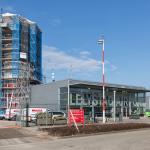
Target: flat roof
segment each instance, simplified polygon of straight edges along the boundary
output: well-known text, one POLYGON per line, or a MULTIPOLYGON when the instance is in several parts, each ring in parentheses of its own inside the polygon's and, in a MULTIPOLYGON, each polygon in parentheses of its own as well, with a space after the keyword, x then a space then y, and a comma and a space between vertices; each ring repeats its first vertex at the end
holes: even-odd
MULTIPOLYGON (((100 89, 98 88, 102 87, 103 84, 100 82, 88 81, 84 80, 68 79, 64 79, 66 80, 61 80, 45 84, 42 84, 42 86, 50 85, 53 84, 53 85, 56 84, 59 86, 57 87, 63 87, 68 85, 68 81, 69 81, 69 85, 72 87, 88 87, 86 88, 90 87, 88 88, 92 87, 96 89, 100 89)), ((122 90, 125 89, 123 90, 137 91, 150 92, 150 89, 146 89, 145 87, 137 86, 133 86, 129 85, 119 84, 105 83, 105 87, 108 88, 110 88, 114 90, 120 90, 118 89, 122 90)))
MULTIPOLYGON (((107 87, 111 88, 115 90, 116 89, 120 89, 131 90, 150 92, 150 89, 146 89, 145 87, 137 86, 125 85, 119 84, 105 83, 105 87, 107 88, 107 87)), ((104 85, 100 82, 87 81, 83 80, 74 80, 70 79, 70 84, 73 85, 84 85, 89 86, 87 85, 92 86, 102 87, 104 85)))

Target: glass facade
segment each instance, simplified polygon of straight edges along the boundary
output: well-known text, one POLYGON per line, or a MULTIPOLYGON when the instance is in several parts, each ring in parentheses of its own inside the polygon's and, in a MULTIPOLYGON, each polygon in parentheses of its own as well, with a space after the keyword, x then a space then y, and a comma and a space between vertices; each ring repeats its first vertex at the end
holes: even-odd
MULTIPOLYGON (((85 114, 90 115, 90 114, 92 111, 92 107, 94 107, 94 110, 95 114, 100 113, 102 113, 102 90, 100 90, 92 88, 78 88, 70 87, 70 103, 70 108, 84 108, 85 112, 85 114)), ((122 112, 124 116, 127 116, 133 112, 138 112, 136 113, 142 114, 144 113, 145 105, 145 92, 139 92, 132 90, 133 91, 128 90, 120 89, 117 91, 116 92, 116 114, 122 112)), ((112 114, 113 112, 114 97, 114 93, 112 89, 110 88, 106 88, 106 113, 108 113, 112 114)), ((61 110, 66 112, 67 111, 68 97, 68 91, 67 87, 63 87, 61 88, 60 89, 60 108, 61 110)))

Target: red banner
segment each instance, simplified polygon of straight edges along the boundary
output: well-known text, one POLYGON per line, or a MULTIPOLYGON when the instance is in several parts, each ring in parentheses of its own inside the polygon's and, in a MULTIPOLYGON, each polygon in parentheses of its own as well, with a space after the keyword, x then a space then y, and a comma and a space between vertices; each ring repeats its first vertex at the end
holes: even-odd
POLYGON ((74 124, 79 123, 80 123, 84 125, 84 109, 70 109, 68 116, 69 116, 69 125, 70 127, 72 123, 76 123, 74 124))
POLYGON ((103 111, 104 110, 106 110, 106 102, 105 98, 102 102, 103 111))

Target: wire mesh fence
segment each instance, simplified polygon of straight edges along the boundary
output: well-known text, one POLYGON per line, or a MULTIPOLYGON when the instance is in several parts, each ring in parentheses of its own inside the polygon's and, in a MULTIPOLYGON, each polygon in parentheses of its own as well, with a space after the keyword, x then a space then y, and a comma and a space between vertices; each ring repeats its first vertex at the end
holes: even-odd
POLYGON ((47 126, 63 124, 63 125, 67 123, 67 119, 66 114, 62 111, 60 111, 59 106, 58 104, 33 104, 29 106, 27 105, 22 106, 22 107, 18 112, 16 116, 15 115, 14 120, 16 120, 16 124, 24 127, 29 126, 47 126))
MULTIPOLYGON (((18 108, 18 112, 17 115, 12 119, 16 120, 16 124, 24 127, 29 126, 43 126, 62 125, 67 125, 68 118, 67 111, 67 106, 61 106, 57 104, 29 104, 31 105, 23 104, 19 110, 18 108)), ((84 116, 85 124, 98 123, 102 123, 103 118, 102 118, 103 116, 102 112, 97 113, 95 109, 89 108, 85 108, 73 108, 76 109, 84 109, 84 116)), ((113 112, 108 113, 106 110, 105 116, 106 122, 110 123, 113 122, 114 122, 113 116, 113 112)), ((121 114, 117 116, 117 112, 116 114, 116 122, 121 121, 122 121, 123 117, 121 114)), ((72 107, 69 109, 73 109, 72 107)), ((120 108, 119 111, 120 112, 121 112, 120 108)))

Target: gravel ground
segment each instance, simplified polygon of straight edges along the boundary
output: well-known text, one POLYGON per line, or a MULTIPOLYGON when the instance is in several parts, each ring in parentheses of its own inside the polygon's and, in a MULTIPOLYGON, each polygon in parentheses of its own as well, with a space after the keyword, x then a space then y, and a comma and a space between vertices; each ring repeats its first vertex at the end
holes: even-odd
POLYGON ((0 139, 10 139, 15 138, 28 137, 29 135, 30 134, 25 134, 20 131, 22 129, 8 128, 2 128, 4 129, 0 129, 0 139))

